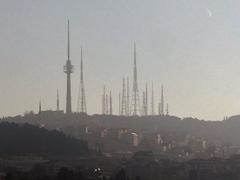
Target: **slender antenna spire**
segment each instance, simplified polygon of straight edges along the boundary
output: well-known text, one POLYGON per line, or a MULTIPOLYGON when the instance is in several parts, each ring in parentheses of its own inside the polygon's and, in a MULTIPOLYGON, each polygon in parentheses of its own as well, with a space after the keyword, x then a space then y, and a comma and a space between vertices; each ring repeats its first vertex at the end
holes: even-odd
POLYGON ((136 60, 136 42, 134 42, 134 67, 138 66, 137 65, 136 60))
POLYGON ((139 115, 139 97, 138 90, 139 92, 138 88, 137 71, 136 54, 136 43, 134 43, 134 62, 133 77, 133 90, 132 94, 133 92, 132 97, 132 115, 134 116, 139 115))
POLYGON ((122 91, 122 102, 121 106, 122 104, 121 115, 126 115, 126 89, 125 82, 125 78, 123 78, 122 91))
POLYGON ((83 70, 83 52, 81 47, 81 54, 80 69, 80 81, 79 88, 78 97, 77 112, 86 113, 87 113, 86 100, 85 89, 84 85, 83 70))
POLYGON ((39 101, 39 114, 41 114, 42 110, 41 101, 39 101))
POLYGON ((127 105, 126 106, 127 110, 126 111, 128 117, 130 114, 130 103, 129 105, 130 101, 130 94, 129 90, 130 92, 129 83, 129 77, 127 77, 127 105))
POLYGON ((145 96, 145 115, 148 115, 148 85, 146 82, 146 86, 145 89, 146 87, 145 96))
POLYGON ((152 115, 155 115, 155 112, 154 109, 155 111, 154 106, 154 90, 153 81, 152 83, 152 88, 151 101, 151 111, 152 115))
POLYGON ((59 104, 59 90, 57 88, 57 111, 61 110, 60 109, 59 104))
POLYGON ((163 85, 161 87, 161 115, 164 115, 164 98, 163 85))
POLYGON ((158 115, 161 115, 161 103, 159 103, 158 106, 158 115))
POLYGON ((108 94, 106 94, 105 105, 105 107, 106 113, 104 113, 108 115, 109 113, 108 100, 108 94))
POLYGON ((142 97, 142 115, 145 116, 146 114, 146 96, 145 92, 143 92, 142 97))
POLYGON ((168 117, 169 113, 169 106, 167 102, 166 107, 166 114, 168 117))
POLYGON ((112 94, 110 90, 109 100, 110 108, 109 112, 110 110, 109 114, 112 115, 113 114, 112 111, 112 94))
POLYGON ((102 113, 104 116, 106 112, 106 108, 105 110, 106 106, 105 108, 106 102, 105 104, 106 100, 106 88, 104 84, 103 88, 102 101, 102 113))
POLYGON ((68 60, 70 60, 70 36, 69 23, 69 19, 68 21, 68 60))
POLYGON ((82 46, 81 48, 81 56, 80 69, 80 76, 81 74, 80 78, 82 82, 83 80, 83 57, 82 46))
POLYGON ((121 115, 121 93, 119 93, 119 115, 121 115))

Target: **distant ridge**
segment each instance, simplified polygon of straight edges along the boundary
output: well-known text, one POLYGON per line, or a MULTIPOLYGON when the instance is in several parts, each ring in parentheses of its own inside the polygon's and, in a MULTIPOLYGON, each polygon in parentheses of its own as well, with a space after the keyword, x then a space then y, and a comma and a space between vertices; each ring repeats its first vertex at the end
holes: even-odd
POLYGON ((215 140, 220 141, 223 143, 228 143, 236 145, 240 145, 240 116, 233 116, 223 121, 207 121, 189 117, 181 119, 181 118, 174 116, 159 115, 155 116, 129 116, 103 115, 88 115, 84 113, 62 114, 64 113, 48 113, 39 115, 38 114, 23 116, 10 117, 1 119, 1 121, 13 122, 18 123, 27 123, 34 124, 39 126, 44 125, 48 129, 59 129, 66 133, 65 129, 71 129, 70 134, 74 131, 78 131, 81 127, 104 128, 126 128, 133 129, 137 131, 142 131, 142 130, 150 132, 158 131, 162 134, 173 133, 177 135, 177 137, 183 137, 187 135, 192 135, 198 137, 202 137, 214 142, 215 140))

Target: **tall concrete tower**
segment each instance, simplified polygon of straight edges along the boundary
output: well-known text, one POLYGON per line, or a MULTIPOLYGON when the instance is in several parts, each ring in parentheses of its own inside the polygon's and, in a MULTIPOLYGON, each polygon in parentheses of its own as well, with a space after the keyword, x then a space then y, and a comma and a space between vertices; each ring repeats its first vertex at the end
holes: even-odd
POLYGON ((78 97, 77 112, 86 113, 87 113, 86 101, 85 90, 84 84, 83 71, 83 56, 82 47, 81 50, 81 55, 80 70, 80 81, 79 88, 78 97))
POLYGON ((133 116, 139 115, 139 93, 138 86, 137 71, 136 53, 136 43, 134 43, 134 62, 133 77, 133 81, 132 96, 132 107, 131 111, 133 116))
POLYGON ((57 107, 57 111, 61 110, 60 109, 59 104, 59 90, 57 88, 57 103, 56 101, 57 107))
POLYGON ((73 65, 71 64, 70 55, 70 40, 69 23, 69 19, 68 22, 68 31, 67 35, 68 43, 67 54, 68 58, 66 62, 66 65, 64 67, 64 71, 67 75, 67 86, 66 103, 66 112, 67 114, 72 112, 71 101, 71 73, 73 73, 73 65))

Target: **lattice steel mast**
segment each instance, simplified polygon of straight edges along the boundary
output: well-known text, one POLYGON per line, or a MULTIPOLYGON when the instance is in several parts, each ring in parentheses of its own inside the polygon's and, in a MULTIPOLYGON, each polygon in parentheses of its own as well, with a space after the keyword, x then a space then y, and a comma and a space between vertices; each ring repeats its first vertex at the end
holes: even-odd
POLYGON ((136 53, 136 43, 134 43, 134 62, 133 77, 133 81, 132 96, 132 109, 131 109, 133 117, 134 116, 139 115, 139 93, 138 86, 137 71, 136 53))
POLYGON ((83 52, 81 47, 81 55, 80 70, 80 83, 79 88, 78 99, 77 112, 83 113, 87 113, 86 97, 85 92, 84 82, 83 67, 83 52))

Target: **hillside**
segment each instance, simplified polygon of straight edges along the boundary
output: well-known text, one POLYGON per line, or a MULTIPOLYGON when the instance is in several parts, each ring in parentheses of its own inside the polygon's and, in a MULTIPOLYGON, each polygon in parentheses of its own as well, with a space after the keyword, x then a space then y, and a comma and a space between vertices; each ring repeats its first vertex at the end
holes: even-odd
POLYGON ((91 129, 108 128, 126 128, 133 129, 137 131, 146 132, 152 132, 157 131, 162 133, 160 134, 171 133, 176 134, 180 137, 189 134, 194 136, 198 136, 205 137, 210 140, 216 141, 220 141, 224 143, 229 143, 237 145, 240 145, 240 116, 231 117, 226 120, 222 121, 208 121, 200 120, 193 118, 183 118, 183 119, 173 116, 151 116, 131 117, 121 116, 99 115, 91 115, 91 116, 84 114, 72 114, 68 115, 61 113, 49 112, 46 114, 38 115, 24 116, 8 117, 1 120, 2 121, 12 122, 19 123, 28 123, 40 126, 43 125, 48 129, 59 129, 65 132, 65 133, 74 135, 74 132, 79 132, 80 129, 84 127, 90 127, 91 129))
POLYGON ((0 155, 20 155, 25 154, 42 155, 67 156, 76 155, 80 155, 84 154, 88 152, 87 144, 74 138, 67 136, 60 132, 56 131, 51 131, 28 124, 24 124, 20 125, 19 124, 3 122, 4 123, 0 123, 0 155))

